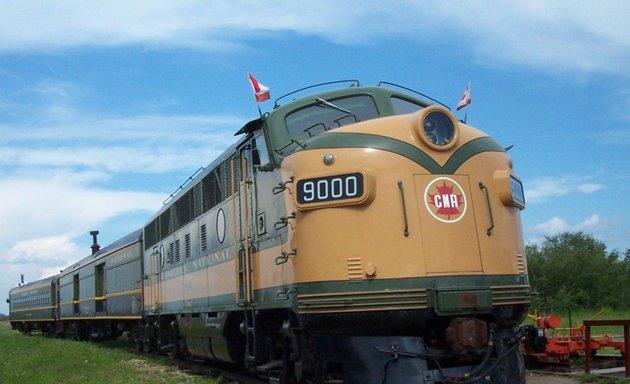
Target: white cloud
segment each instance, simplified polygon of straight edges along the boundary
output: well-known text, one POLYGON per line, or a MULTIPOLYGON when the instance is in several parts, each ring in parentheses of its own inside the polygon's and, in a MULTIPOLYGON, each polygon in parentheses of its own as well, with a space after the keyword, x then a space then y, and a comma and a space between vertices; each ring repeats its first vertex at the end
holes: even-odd
POLYGON ((567 221, 561 218, 557 217, 553 217, 546 222, 538 224, 530 228, 527 232, 537 235, 543 235, 547 236, 570 230, 570 226, 567 221))
POLYGON ((79 250, 76 244, 72 241, 73 235, 69 234, 58 235, 19 241, 10 249, 3 262, 9 264, 24 264, 37 265, 41 267, 60 269, 75 261, 85 254, 85 250, 79 250))
POLYGON ((602 184, 594 183, 584 183, 582 184, 578 184, 574 187, 580 192, 586 194, 591 194, 601 190, 605 188, 602 184))
POLYGON ((60 168, 77 167, 112 172, 159 173, 183 170, 190 170, 208 162, 234 142, 233 134, 246 120, 229 116, 171 116, 149 115, 114 118, 110 117, 85 116, 75 111, 66 115, 63 125, 52 122, 11 124, 0 125, 0 134, 5 145, 0 145, 0 167, 37 167, 60 168))
POLYGON ((84 6, 68 0, 42 7, 39 1, 0 2, 0 51, 36 51, 87 46, 116 46, 133 45, 179 47, 198 49, 232 49, 240 47, 249 39, 286 32, 315 36, 342 44, 363 44, 379 38, 402 36, 430 41, 455 47, 471 47, 480 62, 495 62, 574 71, 607 72, 628 76, 630 68, 630 36, 627 32, 627 16, 630 12, 630 3, 623 0, 577 4, 570 0, 546 1, 506 1, 492 4, 479 0, 455 3, 435 0, 425 1, 404 0, 393 4, 376 1, 338 1, 328 0, 306 3, 284 0, 262 2, 189 0, 150 2, 103 1, 84 6))
POLYGON ((602 228, 602 226, 608 226, 611 224, 604 220, 597 214, 593 214, 593 215, 574 225, 559 217, 553 217, 547 221, 533 226, 529 228, 528 232, 535 235, 542 235, 549 236, 568 231, 574 231, 595 232, 602 228))
MULTIPOLYGON (((14 249, 17 243, 23 239, 24 234, 28 234, 32 238, 43 237, 52 233, 83 233, 87 228, 106 221, 125 213, 140 211, 155 212, 160 206, 165 197, 163 193, 155 193, 119 190, 107 190, 94 187, 90 184, 98 177, 98 173, 76 173, 56 171, 49 173, 40 173, 37 177, 5 178, 0 180, 0 188, 3 192, 3 197, 0 201, 0 233, 0 247, 14 249)), ((13 259, 7 255, 0 253, 0 258, 13 259)))
POLYGON ((604 185, 597 183, 593 183, 589 181, 592 177, 586 176, 567 175, 562 177, 544 177, 530 180, 525 183, 525 196, 528 203, 544 201, 548 199, 573 193, 591 194, 604 189, 604 185))
POLYGON ((579 223, 575 226, 575 229, 582 231, 590 231, 597 230, 602 224, 606 224, 600 217, 599 215, 595 214, 592 215, 592 216, 579 223))
POLYGON ((576 232, 581 231, 592 235, 596 238, 605 243, 611 250, 616 248, 622 251, 627 247, 627 240, 630 235, 630 231, 618 223, 614 220, 603 218, 597 214, 593 214, 577 223, 572 223, 560 217, 555 216, 544 222, 529 227, 525 229, 525 236, 528 243, 542 244, 545 237, 553 236, 565 232, 576 232))
POLYGON ((597 4, 576 4, 569 0, 549 2, 541 0, 523 2, 515 1, 489 5, 480 1, 472 1, 459 4, 441 2, 442 16, 450 14, 454 28, 466 31, 469 35, 473 46, 478 55, 490 57, 505 62, 512 62, 537 67, 601 72, 611 72, 627 76, 630 54, 630 36, 627 32, 626 16, 630 10, 630 5, 624 1, 608 1, 597 4))

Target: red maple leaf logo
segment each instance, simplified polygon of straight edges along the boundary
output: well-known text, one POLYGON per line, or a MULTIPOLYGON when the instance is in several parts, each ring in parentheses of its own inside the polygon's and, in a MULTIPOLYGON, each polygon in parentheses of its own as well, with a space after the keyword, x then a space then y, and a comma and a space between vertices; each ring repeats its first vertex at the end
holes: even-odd
POLYGON ((451 217, 460 215, 459 207, 463 204, 463 195, 453 193, 453 186, 447 186, 445 181, 441 186, 437 186, 437 194, 428 194, 430 203, 437 208, 436 214, 446 216, 449 221, 451 217))

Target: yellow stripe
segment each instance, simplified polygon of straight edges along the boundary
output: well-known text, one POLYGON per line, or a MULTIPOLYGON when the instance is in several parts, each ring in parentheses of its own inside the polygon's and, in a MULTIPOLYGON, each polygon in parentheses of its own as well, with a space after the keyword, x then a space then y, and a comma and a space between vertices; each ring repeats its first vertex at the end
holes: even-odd
POLYGON ((49 321, 53 321, 53 319, 51 318, 48 318, 44 319, 11 319, 10 322, 34 322, 49 321))
POLYGON ((131 320, 139 320, 143 317, 139 316, 94 316, 96 317, 91 316, 88 316, 84 317, 61 317, 58 319, 63 321, 68 320, 101 320, 110 319, 131 320))
POLYGON ((114 293, 103 296, 94 297, 79 299, 81 300, 76 300, 61 302, 60 305, 77 304, 92 301, 101 301, 110 298, 125 296, 128 296, 136 294, 141 294, 141 289, 132 290, 119 292, 114 293))
POLYGON ((52 306, 42 306, 38 307, 33 307, 21 309, 12 309, 11 312, 22 312, 36 310, 53 309, 56 307, 52 306))
POLYGON ((109 298, 123 296, 138 294, 141 294, 141 289, 137 289, 133 290, 125 291, 109 294, 104 297, 109 298))

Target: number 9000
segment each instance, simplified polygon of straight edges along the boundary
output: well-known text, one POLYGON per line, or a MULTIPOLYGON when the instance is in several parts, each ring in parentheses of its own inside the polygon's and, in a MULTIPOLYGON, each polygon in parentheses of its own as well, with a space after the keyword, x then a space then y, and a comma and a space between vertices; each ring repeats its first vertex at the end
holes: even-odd
POLYGON ((363 195, 363 175, 359 173, 348 174, 308 179, 300 180, 297 185, 297 197, 298 203, 303 204, 315 203, 340 200, 357 198, 363 195))

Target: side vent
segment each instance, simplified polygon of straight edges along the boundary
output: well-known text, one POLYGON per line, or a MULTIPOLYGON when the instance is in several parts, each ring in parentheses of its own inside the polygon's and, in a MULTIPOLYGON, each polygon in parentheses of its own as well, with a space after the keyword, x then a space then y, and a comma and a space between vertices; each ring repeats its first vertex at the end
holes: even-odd
POLYGON ((207 229, 206 224, 202 224, 200 228, 200 247, 202 252, 203 252, 207 251, 207 229))
POLYGON ((174 248, 175 246, 174 255, 175 263, 178 263, 180 260, 180 241, 178 238, 176 241, 175 239, 174 248))
POLYGON ((172 264, 174 260, 174 244, 170 242, 169 247, 167 253, 167 263, 172 264))
POLYGON ((186 234, 185 237, 185 258, 189 258, 191 255, 191 238, 190 234, 186 234))
POLYGON ((364 276, 362 264, 362 258, 347 258, 348 279, 353 280, 362 280, 364 276))
POLYGON ((526 274, 525 267, 525 261, 524 256, 522 253, 518 253, 517 256, 517 266, 519 274, 523 274, 522 275, 526 274))

